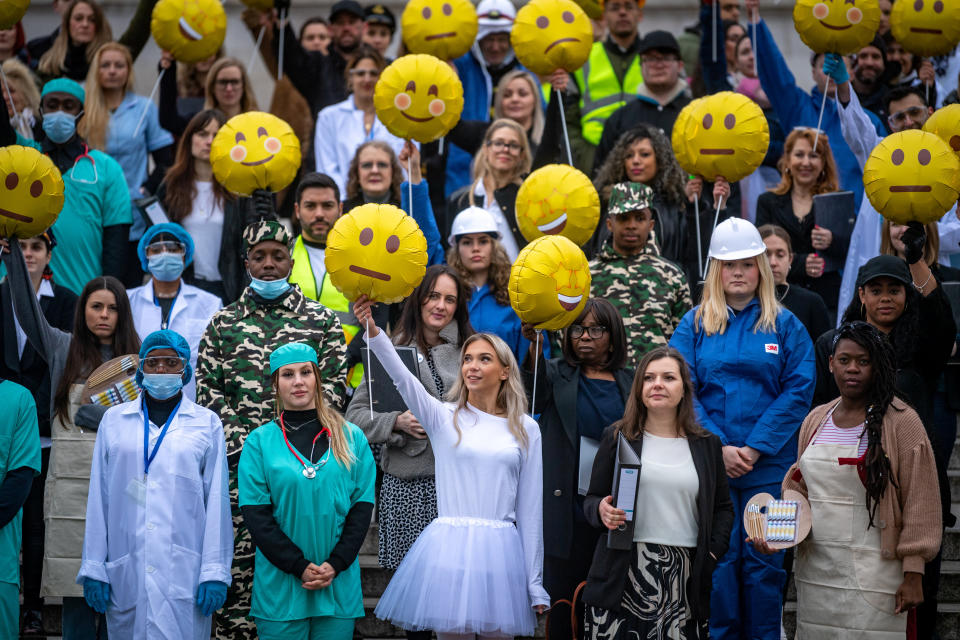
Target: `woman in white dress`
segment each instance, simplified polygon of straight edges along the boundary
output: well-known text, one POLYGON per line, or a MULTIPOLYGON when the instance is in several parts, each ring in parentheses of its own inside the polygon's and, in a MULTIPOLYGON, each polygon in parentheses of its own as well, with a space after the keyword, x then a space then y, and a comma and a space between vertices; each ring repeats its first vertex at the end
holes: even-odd
POLYGON ((439 517, 426 528, 408 552, 380 600, 375 614, 407 630, 434 629, 440 640, 531 636, 536 624, 535 613, 543 613, 551 600, 542 585, 542 468, 540 432, 536 422, 525 415, 526 400, 515 357, 502 339, 490 334, 476 334, 462 343, 460 372, 446 403, 434 398, 401 362, 389 338, 373 323, 370 300, 361 295, 353 308, 360 325, 368 327, 367 343, 395 383, 405 403, 423 426, 434 450, 439 517))

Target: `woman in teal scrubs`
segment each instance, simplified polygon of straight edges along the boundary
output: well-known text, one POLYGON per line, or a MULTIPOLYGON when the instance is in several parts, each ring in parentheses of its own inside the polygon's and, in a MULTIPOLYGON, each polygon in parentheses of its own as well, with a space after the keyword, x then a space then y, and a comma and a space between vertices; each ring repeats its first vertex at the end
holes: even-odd
POLYGON ((354 619, 364 617, 358 553, 368 529, 374 505, 375 464, 364 433, 329 406, 323 398, 316 352, 304 343, 291 343, 277 348, 269 357, 278 418, 252 431, 244 443, 239 465, 239 505, 257 549, 250 616, 254 617, 261 640, 349 640, 353 637, 354 619))

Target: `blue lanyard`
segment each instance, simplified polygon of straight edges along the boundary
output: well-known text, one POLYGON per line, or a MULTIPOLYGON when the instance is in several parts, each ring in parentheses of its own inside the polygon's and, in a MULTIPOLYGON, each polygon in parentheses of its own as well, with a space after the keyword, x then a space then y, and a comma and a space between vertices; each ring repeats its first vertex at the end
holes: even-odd
POLYGON ((152 452, 148 457, 149 439, 149 418, 145 400, 142 398, 141 405, 144 417, 144 477, 148 474, 150 465, 156 456, 163 440, 177 412, 182 401, 182 397, 170 414, 162 428, 152 452))

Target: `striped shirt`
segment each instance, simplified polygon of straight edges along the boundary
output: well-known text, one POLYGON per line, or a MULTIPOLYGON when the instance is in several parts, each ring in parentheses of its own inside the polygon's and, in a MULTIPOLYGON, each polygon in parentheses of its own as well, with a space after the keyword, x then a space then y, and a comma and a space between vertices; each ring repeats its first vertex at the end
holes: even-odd
POLYGON ((832 418, 832 411, 826 418, 822 428, 820 429, 815 438, 813 444, 836 445, 858 445, 858 456, 863 456, 867 449, 868 441, 866 437, 861 438, 865 424, 863 423, 854 427, 844 428, 836 426, 832 418))

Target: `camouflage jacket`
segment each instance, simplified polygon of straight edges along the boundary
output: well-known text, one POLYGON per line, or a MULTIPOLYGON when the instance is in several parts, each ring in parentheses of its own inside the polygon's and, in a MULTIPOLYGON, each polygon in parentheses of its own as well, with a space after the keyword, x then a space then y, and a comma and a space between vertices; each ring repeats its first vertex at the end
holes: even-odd
POLYGON ((262 305, 255 301, 249 288, 245 289, 238 300, 216 313, 207 327, 199 346, 197 365, 197 402, 220 416, 226 436, 228 458, 239 454, 246 436, 249 432, 274 418, 274 404, 269 369, 269 355, 276 348, 289 342, 304 342, 316 348, 325 398, 339 409, 345 401, 346 348, 340 322, 331 310, 309 299, 295 286, 273 304, 262 305))
POLYGON ((632 256, 624 256, 615 252, 611 242, 607 242, 590 264, 591 280, 591 296, 607 298, 619 311, 626 327, 628 346, 628 366, 636 367, 644 354, 655 346, 666 345, 684 315, 692 306, 690 290, 684 272, 672 262, 659 255, 659 251, 653 242, 649 242, 642 253, 632 256))

